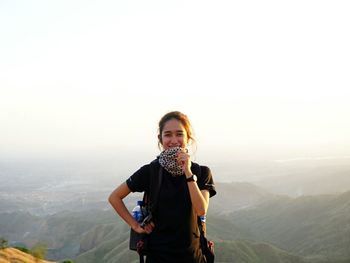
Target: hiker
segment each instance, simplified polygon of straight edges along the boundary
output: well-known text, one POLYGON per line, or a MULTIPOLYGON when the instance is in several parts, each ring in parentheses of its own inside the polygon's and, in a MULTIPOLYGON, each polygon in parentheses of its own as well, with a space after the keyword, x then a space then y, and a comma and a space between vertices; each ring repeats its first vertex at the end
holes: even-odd
POLYGON ((159 122, 158 145, 161 151, 160 155, 152 163, 144 165, 111 193, 109 201, 119 215, 135 232, 147 234, 147 246, 146 263, 203 263, 207 262, 200 247, 200 233, 197 221, 200 216, 206 216, 209 204, 209 198, 216 194, 215 188, 210 169, 205 166, 201 166, 191 161, 191 157, 187 150, 187 146, 194 143, 191 124, 187 116, 179 111, 173 111, 164 115, 159 122), (132 192, 139 192, 150 191, 150 165, 156 166, 156 170, 162 170, 161 181, 156 202, 156 207, 151 221, 143 227, 134 219, 122 200, 132 192), (197 171, 194 167, 198 167, 197 171))

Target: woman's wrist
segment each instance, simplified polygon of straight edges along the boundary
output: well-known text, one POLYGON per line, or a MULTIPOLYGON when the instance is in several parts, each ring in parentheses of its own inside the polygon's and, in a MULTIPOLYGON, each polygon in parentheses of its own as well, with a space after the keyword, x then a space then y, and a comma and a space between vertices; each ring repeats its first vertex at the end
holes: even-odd
POLYGON ((188 170, 190 171, 185 171, 185 175, 186 179, 190 178, 193 174, 192 171, 188 170))
POLYGON ((135 220, 134 220, 131 225, 131 227, 135 232, 139 226, 139 223, 135 220))

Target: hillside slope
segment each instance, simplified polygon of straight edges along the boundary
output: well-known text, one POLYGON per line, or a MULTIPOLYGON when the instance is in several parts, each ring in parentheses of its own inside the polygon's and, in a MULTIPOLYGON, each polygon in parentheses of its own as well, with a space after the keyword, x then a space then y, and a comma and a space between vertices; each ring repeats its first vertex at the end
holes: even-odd
POLYGON ((258 241, 273 244, 278 244, 278 247, 289 251, 294 254, 311 257, 314 256, 323 256, 326 258, 350 258, 350 191, 340 195, 306 196, 294 199, 285 200, 284 198, 270 201, 254 209, 234 212, 229 218, 239 227, 243 230, 248 230, 255 235, 248 237, 258 241))
POLYGON ((217 195, 213 198, 210 199, 210 203, 209 214, 222 215, 230 213, 233 211, 255 207, 262 203, 275 198, 276 195, 272 194, 261 188, 253 184, 240 182, 230 183, 216 183, 215 186, 217 191, 217 195))
MULTIPOLYGON (((216 242, 217 262, 229 262, 230 258, 244 258, 241 262, 262 262, 266 259, 273 260, 268 263, 281 262, 297 262, 319 263, 330 262, 350 262, 350 192, 336 195, 305 196, 297 198, 269 194, 260 188, 247 184, 218 184, 218 195, 211 200, 207 223, 208 237, 216 242)), ((12 246, 23 243, 26 247, 30 247, 40 241, 48 246, 47 257, 56 261, 68 258, 75 259, 77 263, 92 263, 137 262, 138 258, 136 253, 128 249, 129 227, 116 214, 111 207, 109 210, 67 211, 54 214, 43 217, 34 216, 26 212, 0 213, 0 235, 7 239, 12 246)))

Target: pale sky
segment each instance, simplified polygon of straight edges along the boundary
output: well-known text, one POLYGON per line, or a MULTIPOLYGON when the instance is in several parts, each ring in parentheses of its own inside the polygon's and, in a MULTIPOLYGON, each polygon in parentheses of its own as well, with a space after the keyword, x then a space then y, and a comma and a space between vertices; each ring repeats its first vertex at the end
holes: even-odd
POLYGON ((180 110, 187 114, 192 121, 197 138, 198 149, 203 155, 215 158, 229 154, 232 158, 273 155, 277 159, 350 155, 350 15, 350 3, 346 1, 138 1, 29 1, 1 0, 0 8, 0 156, 58 154, 106 150, 114 151, 139 148, 157 152, 157 122, 169 110, 180 110))

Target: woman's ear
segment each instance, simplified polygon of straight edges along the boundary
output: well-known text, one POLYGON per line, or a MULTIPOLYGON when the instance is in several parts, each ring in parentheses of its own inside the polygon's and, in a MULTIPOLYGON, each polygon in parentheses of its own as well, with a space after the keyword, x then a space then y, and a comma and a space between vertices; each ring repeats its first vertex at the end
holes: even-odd
POLYGON ((162 144, 162 141, 160 133, 158 136, 158 141, 159 139, 160 144, 162 144))

